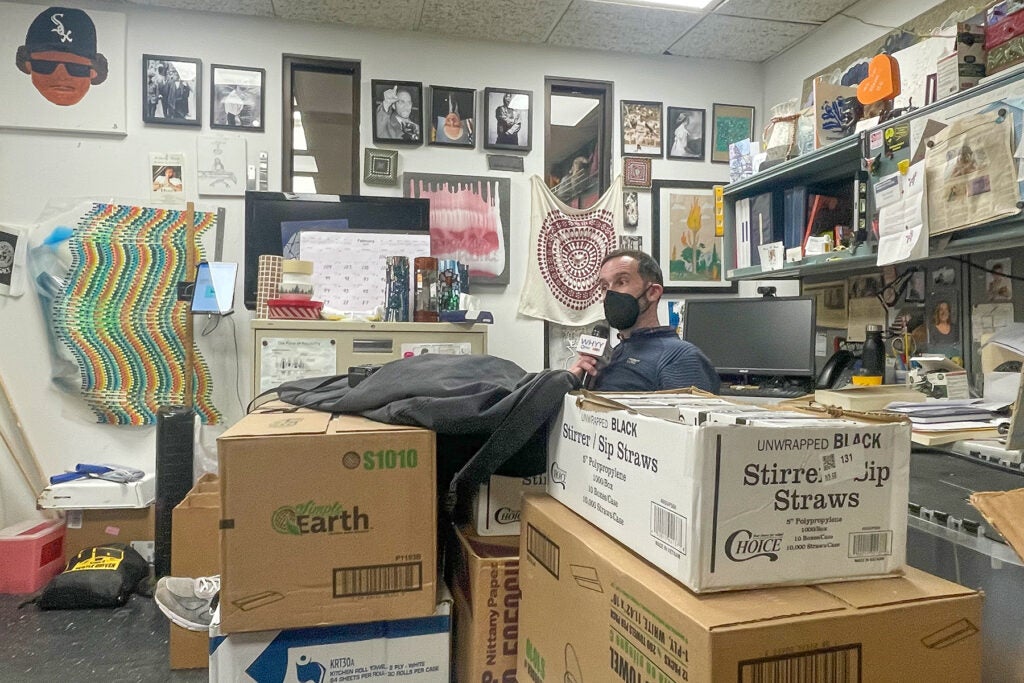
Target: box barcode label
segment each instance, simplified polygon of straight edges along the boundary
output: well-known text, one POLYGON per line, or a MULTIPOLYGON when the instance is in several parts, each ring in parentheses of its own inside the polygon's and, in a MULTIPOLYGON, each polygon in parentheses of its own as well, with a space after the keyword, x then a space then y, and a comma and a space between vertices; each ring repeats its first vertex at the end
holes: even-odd
POLYGON ((527 554, 532 557, 542 566, 557 579, 559 574, 560 547, 532 525, 528 525, 527 532, 527 554))
POLYGON ((762 659, 741 661, 739 664, 738 683, 861 683, 861 644, 850 644, 836 647, 762 659))
POLYGON ((687 521, 685 517, 652 501, 651 510, 651 532, 652 536, 668 544, 678 550, 683 554, 686 554, 686 527, 687 521))
POLYGON ((406 563, 340 568, 334 569, 334 598, 406 592, 422 590, 422 562, 410 562, 406 563))
POLYGON ((880 531, 878 532, 855 532, 850 534, 849 558, 859 557, 886 556, 891 554, 892 536, 892 531, 880 531))

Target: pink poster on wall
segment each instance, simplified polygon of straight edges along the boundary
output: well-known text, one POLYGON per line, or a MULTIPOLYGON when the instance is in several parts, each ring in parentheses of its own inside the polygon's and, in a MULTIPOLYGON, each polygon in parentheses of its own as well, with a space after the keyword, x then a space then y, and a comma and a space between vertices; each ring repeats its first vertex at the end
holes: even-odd
POLYGON ((404 173, 404 193, 407 198, 424 198, 430 200, 430 221, 431 255, 439 259, 455 259, 469 266, 470 284, 509 284, 509 261, 508 246, 510 235, 509 206, 510 180, 503 178, 404 173))

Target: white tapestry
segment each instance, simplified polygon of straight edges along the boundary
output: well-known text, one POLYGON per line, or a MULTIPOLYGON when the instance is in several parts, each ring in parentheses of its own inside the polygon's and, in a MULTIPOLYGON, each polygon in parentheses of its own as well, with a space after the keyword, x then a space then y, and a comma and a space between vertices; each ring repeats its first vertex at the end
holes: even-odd
POLYGON ((598 272, 603 258, 618 247, 618 234, 621 230, 623 212, 621 176, 617 177, 608 189, 594 205, 586 209, 572 209, 554 196, 538 176, 532 176, 532 198, 530 249, 525 280, 519 303, 519 313, 563 325, 577 326, 590 324, 603 318, 603 310, 599 299, 598 272))

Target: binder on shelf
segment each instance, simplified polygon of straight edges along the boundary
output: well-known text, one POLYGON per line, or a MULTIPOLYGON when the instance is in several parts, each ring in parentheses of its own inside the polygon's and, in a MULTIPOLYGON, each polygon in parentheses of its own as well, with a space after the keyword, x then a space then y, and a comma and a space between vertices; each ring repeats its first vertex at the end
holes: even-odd
POLYGON ((751 250, 750 199, 744 198, 735 202, 736 264, 736 268, 746 268, 751 266, 751 250))
POLYGON ((750 201, 750 265, 760 265, 761 261, 759 247, 763 244, 768 244, 775 241, 774 236, 774 228, 772 210, 773 193, 765 193, 753 197, 750 201))
POLYGON ((785 249, 802 246, 803 242, 802 238, 807 221, 807 187, 802 185, 784 189, 783 238, 785 249))

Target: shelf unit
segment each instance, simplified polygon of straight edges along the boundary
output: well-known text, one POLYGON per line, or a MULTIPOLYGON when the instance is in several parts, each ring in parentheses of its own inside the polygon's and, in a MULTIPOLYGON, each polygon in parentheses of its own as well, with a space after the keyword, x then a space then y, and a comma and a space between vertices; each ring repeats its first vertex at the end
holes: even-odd
MULTIPOLYGON (((782 194, 785 189, 802 185, 819 185, 832 181, 850 180, 851 186, 856 175, 864 170, 867 153, 867 142, 872 132, 910 123, 913 119, 930 116, 954 105, 960 105, 974 98, 983 103, 987 94, 1014 84, 1024 85, 1024 71, 1014 71, 994 78, 982 85, 913 111, 870 130, 851 136, 808 154, 778 165, 744 180, 727 185, 724 190, 724 257, 727 279, 732 280, 797 279, 819 276, 845 275, 877 269, 873 244, 862 244, 853 252, 842 251, 806 257, 800 262, 786 264, 782 269, 765 272, 758 265, 737 270, 735 248, 736 240, 735 205, 738 200, 769 192, 773 193, 773 214, 776 225, 782 226, 782 194)), ((1009 218, 929 238, 929 260, 1024 246, 1024 215, 1020 214, 1009 218)), ((873 198, 869 188, 867 203, 867 216, 873 215, 873 198)), ((878 176, 870 176, 869 183, 877 182, 878 176)))

